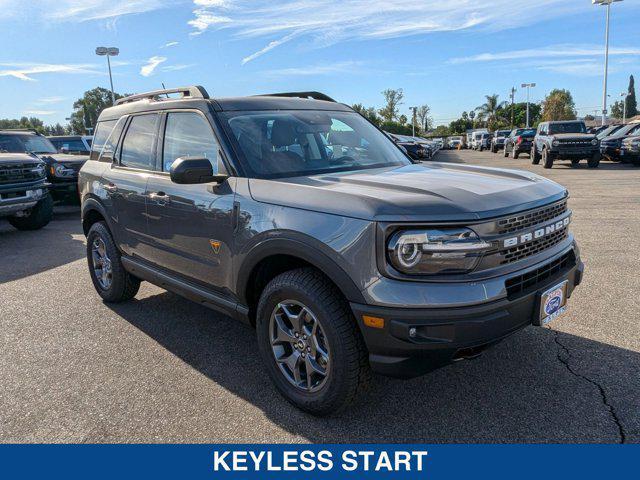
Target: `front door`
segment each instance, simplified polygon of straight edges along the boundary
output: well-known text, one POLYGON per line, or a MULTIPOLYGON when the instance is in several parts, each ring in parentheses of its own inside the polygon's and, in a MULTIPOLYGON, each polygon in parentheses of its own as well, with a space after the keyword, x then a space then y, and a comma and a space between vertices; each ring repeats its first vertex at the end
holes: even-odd
POLYGON ((178 111, 166 113, 160 154, 161 164, 157 173, 149 177, 146 194, 150 259, 154 264, 179 274, 188 280, 223 291, 231 286, 233 230, 232 222, 235 179, 231 178, 219 185, 213 184, 180 185, 172 182, 169 175, 171 165, 179 157, 208 157, 217 173, 221 167, 220 149, 208 119, 198 111, 178 111))

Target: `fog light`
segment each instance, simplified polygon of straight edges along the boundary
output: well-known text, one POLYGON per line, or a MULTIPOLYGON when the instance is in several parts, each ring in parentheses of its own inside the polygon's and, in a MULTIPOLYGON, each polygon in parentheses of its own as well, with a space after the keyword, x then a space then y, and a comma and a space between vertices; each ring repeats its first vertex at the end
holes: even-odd
POLYGON ((409 335, 412 339, 413 338, 417 336, 417 329, 414 327, 413 327, 409 329, 409 335))

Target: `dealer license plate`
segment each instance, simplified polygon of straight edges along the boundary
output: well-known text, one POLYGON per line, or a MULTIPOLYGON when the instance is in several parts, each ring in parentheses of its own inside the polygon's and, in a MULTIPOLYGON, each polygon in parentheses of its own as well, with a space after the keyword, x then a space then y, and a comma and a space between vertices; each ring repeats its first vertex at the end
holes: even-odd
POLYGON ((539 326, 543 326, 546 325, 560 316, 566 311, 567 297, 568 281, 565 281, 549 289, 541 294, 540 299, 538 315, 535 324, 539 326))

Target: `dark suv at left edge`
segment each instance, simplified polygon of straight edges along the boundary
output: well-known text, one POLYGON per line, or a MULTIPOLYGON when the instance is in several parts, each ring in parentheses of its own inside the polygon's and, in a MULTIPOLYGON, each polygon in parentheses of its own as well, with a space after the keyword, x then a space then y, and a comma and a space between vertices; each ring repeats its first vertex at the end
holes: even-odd
POLYGON ((77 199, 78 191, 77 184, 79 171, 88 159, 88 155, 73 155, 59 152, 49 139, 33 130, 0 130, 0 151, 12 153, 26 153, 37 156, 46 166, 46 173, 50 186, 50 192, 55 200, 77 199))

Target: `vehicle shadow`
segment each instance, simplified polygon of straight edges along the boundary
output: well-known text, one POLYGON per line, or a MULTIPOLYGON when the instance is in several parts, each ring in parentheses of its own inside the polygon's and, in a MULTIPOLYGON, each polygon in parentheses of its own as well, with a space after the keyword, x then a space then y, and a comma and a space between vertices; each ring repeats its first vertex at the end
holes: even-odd
POLYGON ((14 228, 6 221, 0 219, 0 284, 37 274, 77 260, 85 256, 85 249, 82 229, 79 218, 79 209, 72 207, 54 208, 54 219, 43 229, 35 231, 20 231, 14 228), (20 260, 25 258, 29 258, 28 263, 20 260))
POLYGON ((600 442, 639 441, 640 423, 640 354, 597 342, 547 329, 529 327, 474 360, 455 364, 409 382, 376 376, 369 391, 355 406, 340 414, 327 418, 316 418, 299 411, 280 397, 270 381, 259 357, 253 329, 166 291, 157 295, 109 307, 124 319, 214 382, 259 408, 273 422, 295 435, 316 443, 352 443, 523 442, 600 442), (617 394, 607 398, 607 391, 617 394))

